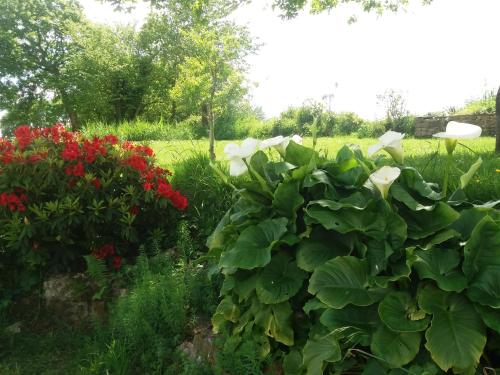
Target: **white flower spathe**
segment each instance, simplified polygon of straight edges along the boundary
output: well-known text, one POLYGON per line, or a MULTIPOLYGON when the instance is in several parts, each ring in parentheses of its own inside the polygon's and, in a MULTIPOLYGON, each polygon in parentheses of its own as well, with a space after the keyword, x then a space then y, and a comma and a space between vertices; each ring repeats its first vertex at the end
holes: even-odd
POLYGON ((271 138, 265 140, 260 143, 260 149, 263 150, 267 149, 271 147, 275 147, 282 144, 285 138, 282 136, 281 135, 271 138))
POLYGON ((386 199, 390 188, 394 181, 400 176, 401 170, 396 167, 384 166, 378 170, 374 172, 369 176, 369 180, 377 187, 381 194, 384 199, 386 199))
POLYGON ((260 143, 260 150, 264 150, 268 148, 273 147, 283 156, 288 146, 290 141, 293 141, 298 144, 302 144, 302 138, 298 135, 294 135, 291 137, 283 137, 282 135, 271 138, 265 140, 260 143))
POLYGON ((448 154, 451 155, 456 147, 458 139, 474 139, 480 137, 482 132, 482 128, 476 125, 466 123, 462 123, 454 121, 449 121, 446 127, 446 131, 433 134, 433 137, 439 138, 443 138, 445 140, 445 144, 448 154))
POLYGON ((224 152, 227 158, 230 162, 230 176, 239 176, 247 171, 247 167, 244 160, 252 156, 258 149, 260 144, 259 140, 251 138, 246 138, 240 146, 233 143, 229 144, 224 148, 224 152))
POLYGON ((474 139, 480 137, 482 132, 482 128, 476 125, 466 123, 462 123, 454 121, 449 121, 446 127, 446 131, 437 133, 433 135, 433 137, 449 139, 474 139))
POLYGON ((382 149, 383 149, 391 155, 395 161, 401 164, 403 163, 403 149, 401 140, 404 138, 405 134, 393 131, 388 131, 379 138, 379 143, 373 145, 368 148, 368 156, 371 156, 382 149))

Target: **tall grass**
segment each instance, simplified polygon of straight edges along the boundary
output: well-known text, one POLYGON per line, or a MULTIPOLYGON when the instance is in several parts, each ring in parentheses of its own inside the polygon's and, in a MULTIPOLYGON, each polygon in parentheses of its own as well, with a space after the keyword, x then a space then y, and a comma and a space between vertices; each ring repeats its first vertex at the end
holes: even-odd
POLYGON ((155 122, 149 122, 138 120, 133 121, 126 121, 121 123, 111 124, 100 122, 95 122, 86 124, 82 131, 87 136, 103 136, 111 133, 117 135, 121 140, 138 141, 167 140, 193 139, 197 137, 192 127, 186 123, 171 124, 167 123, 162 120, 155 122))

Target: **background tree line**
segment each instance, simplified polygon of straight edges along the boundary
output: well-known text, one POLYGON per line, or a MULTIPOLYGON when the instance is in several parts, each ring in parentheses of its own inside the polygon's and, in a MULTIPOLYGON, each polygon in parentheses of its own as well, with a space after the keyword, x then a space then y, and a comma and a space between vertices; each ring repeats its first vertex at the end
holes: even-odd
POLYGON ((247 88, 245 80, 246 56, 254 52, 256 48, 247 30, 231 22, 228 17, 239 3, 229 0, 205 0, 201 1, 179 0, 163 1, 155 7, 139 31, 130 26, 108 26, 94 23, 85 18, 82 8, 76 0, 0 0, 0 110, 8 111, 2 120, 2 127, 7 130, 21 123, 48 124, 62 119, 70 122, 73 128, 80 128, 83 124, 94 121, 115 122, 129 121, 140 118, 146 121, 163 121, 174 124, 193 117, 207 129, 217 121, 222 121, 238 113, 253 111, 246 100, 247 88))

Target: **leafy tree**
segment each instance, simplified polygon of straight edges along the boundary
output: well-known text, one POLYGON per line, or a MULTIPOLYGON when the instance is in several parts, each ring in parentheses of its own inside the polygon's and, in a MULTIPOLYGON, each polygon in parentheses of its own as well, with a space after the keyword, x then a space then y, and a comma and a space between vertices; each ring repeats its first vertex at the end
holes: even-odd
POLYGON ((211 158, 215 159, 214 143, 215 139, 215 124, 216 116, 220 115, 231 102, 240 100, 246 92, 243 84, 244 78, 243 73, 245 69, 245 57, 252 49, 251 41, 245 29, 237 27, 230 23, 225 23, 217 30, 198 30, 190 32, 186 39, 191 43, 189 47, 192 52, 192 56, 187 57, 180 67, 179 76, 171 92, 172 97, 184 106, 191 108, 200 108, 209 126, 209 133, 210 143, 209 150, 211 158))
MULTIPOLYGON (((331 10, 342 4, 346 4, 346 3, 359 5, 363 11, 369 12, 373 11, 380 14, 386 11, 395 12, 407 6, 410 0, 329 0, 274 0, 273 7, 280 9, 283 13, 283 17, 288 18, 293 18, 297 16, 300 10, 304 9, 308 4, 312 13, 318 13, 331 10)), ((420 0, 424 4, 429 4, 434 0, 420 0)))
POLYGON ((72 54, 79 50, 80 46, 74 43, 74 31, 77 25, 82 19, 82 10, 75 0, 10 0, 0 2, 0 109, 23 108, 31 109, 42 106, 53 98, 60 100, 65 113, 69 118, 73 128, 77 128, 81 125, 75 109, 74 97, 75 87, 66 71, 67 66, 72 54))

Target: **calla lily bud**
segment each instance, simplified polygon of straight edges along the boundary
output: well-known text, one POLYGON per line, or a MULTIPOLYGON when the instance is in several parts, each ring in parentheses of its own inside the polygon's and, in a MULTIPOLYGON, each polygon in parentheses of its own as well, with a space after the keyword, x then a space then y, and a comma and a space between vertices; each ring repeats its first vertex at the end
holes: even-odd
POLYGON ((380 192, 383 198, 386 199, 388 195, 389 190, 394 181, 400 176, 401 170, 396 167, 384 166, 378 170, 374 172, 369 176, 369 180, 375 185, 380 192))

